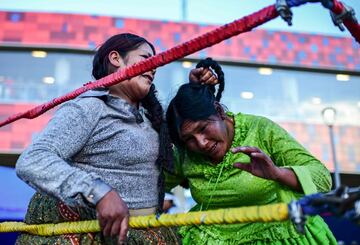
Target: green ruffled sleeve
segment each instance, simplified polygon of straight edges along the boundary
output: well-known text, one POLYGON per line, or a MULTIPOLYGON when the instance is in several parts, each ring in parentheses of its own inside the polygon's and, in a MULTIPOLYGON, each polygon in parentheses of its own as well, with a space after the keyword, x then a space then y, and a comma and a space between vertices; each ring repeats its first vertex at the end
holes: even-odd
POLYGON ((260 123, 264 131, 262 132, 265 137, 263 137, 263 141, 270 154, 271 158, 277 166, 291 168, 296 175, 302 187, 304 194, 312 194, 318 192, 326 192, 330 191, 332 183, 329 170, 317 159, 313 156, 287 132, 277 124, 266 118, 262 118, 260 123))
POLYGON ((180 185, 185 182, 186 182, 186 178, 184 176, 182 168, 182 164, 180 158, 180 154, 176 148, 175 147, 173 152, 174 160, 174 173, 170 173, 166 171, 164 171, 165 179, 165 190, 166 192, 170 192, 172 188, 177 187, 175 186, 180 185))

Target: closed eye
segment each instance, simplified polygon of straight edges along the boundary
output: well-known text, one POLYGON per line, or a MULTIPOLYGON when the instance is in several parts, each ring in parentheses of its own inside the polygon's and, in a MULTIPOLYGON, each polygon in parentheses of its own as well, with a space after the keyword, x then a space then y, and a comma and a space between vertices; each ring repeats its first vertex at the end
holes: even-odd
POLYGON ((153 56, 149 53, 145 54, 140 54, 140 56, 146 59, 150 57, 151 57, 153 56))
POLYGON ((207 124, 205 124, 205 125, 201 127, 200 132, 204 132, 206 130, 207 124))

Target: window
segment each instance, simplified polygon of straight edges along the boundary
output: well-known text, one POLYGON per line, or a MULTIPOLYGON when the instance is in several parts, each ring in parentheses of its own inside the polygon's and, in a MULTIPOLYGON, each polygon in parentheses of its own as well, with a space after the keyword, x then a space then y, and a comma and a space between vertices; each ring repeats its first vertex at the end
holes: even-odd
MULTIPOLYGON (((252 67, 226 64, 222 66, 225 73, 226 84, 222 102, 233 112, 242 112, 267 116, 277 121, 295 121, 311 123, 322 123, 321 110, 328 105, 336 108, 338 112, 337 123, 345 125, 360 125, 360 75, 356 76, 346 74, 311 72, 313 71, 291 70, 266 67, 252 67)), ((91 76, 92 64, 92 53, 46 50, 35 50, 8 49, 0 51, 0 103, 41 103, 74 90, 89 81, 93 80, 91 76)), ((158 68, 156 75, 155 82, 161 102, 166 105, 174 95, 179 85, 188 81, 188 74, 194 64, 188 61, 184 63, 180 61, 158 68)))

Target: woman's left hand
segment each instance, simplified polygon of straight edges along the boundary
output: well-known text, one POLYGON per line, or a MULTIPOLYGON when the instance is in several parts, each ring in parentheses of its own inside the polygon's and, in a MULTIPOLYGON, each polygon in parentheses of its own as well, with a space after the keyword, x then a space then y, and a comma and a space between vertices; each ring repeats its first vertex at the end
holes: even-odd
POLYGON ((189 79, 190 83, 205 84, 210 85, 214 85, 219 83, 217 76, 211 70, 207 68, 199 67, 201 68, 196 68, 191 70, 189 74, 189 79))
POLYGON ((256 176, 267 179, 276 180, 280 177, 280 168, 276 166, 268 155, 267 155, 258 148, 256 147, 242 146, 240 147, 236 147, 231 149, 232 153, 237 153, 242 152, 250 157, 250 163, 242 163, 238 162, 233 164, 234 167, 244 170, 256 176))

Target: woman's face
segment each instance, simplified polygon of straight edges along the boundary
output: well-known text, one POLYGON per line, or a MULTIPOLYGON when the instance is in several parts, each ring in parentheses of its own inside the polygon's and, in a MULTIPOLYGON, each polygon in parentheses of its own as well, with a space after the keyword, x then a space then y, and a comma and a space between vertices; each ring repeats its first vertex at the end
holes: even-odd
MULTIPOLYGON (((126 97, 130 100, 130 102, 136 103, 142 99, 148 94, 149 90, 154 78, 155 70, 152 70, 141 75, 134 77, 129 80, 126 80, 114 86, 113 90, 117 91, 121 90, 121 94, 126 97)), ((119 61, 120 59, 117 69, 122 69, 144 60, 154 55, 153 51, 148 43, 144 43, 136 49, 128 52, 126 56, 122 59, 120 56, 119 61)), ((110 60, 114 57, 109 56, 110 60)), ((112 62, 113 66, 115 64, 112 62)))
POLYGON ((227 116, 224 118, 218 115, 212 115, 206 120, 195 121, 185 120, 181 126, 180 133, 180 138, 185 144, 188 150, 204 155, 210 158, 213 163, 217 163, 221 162, 224 156, 229 149, 231 145, 233 137, 233 128, 232 124, 227 116))

